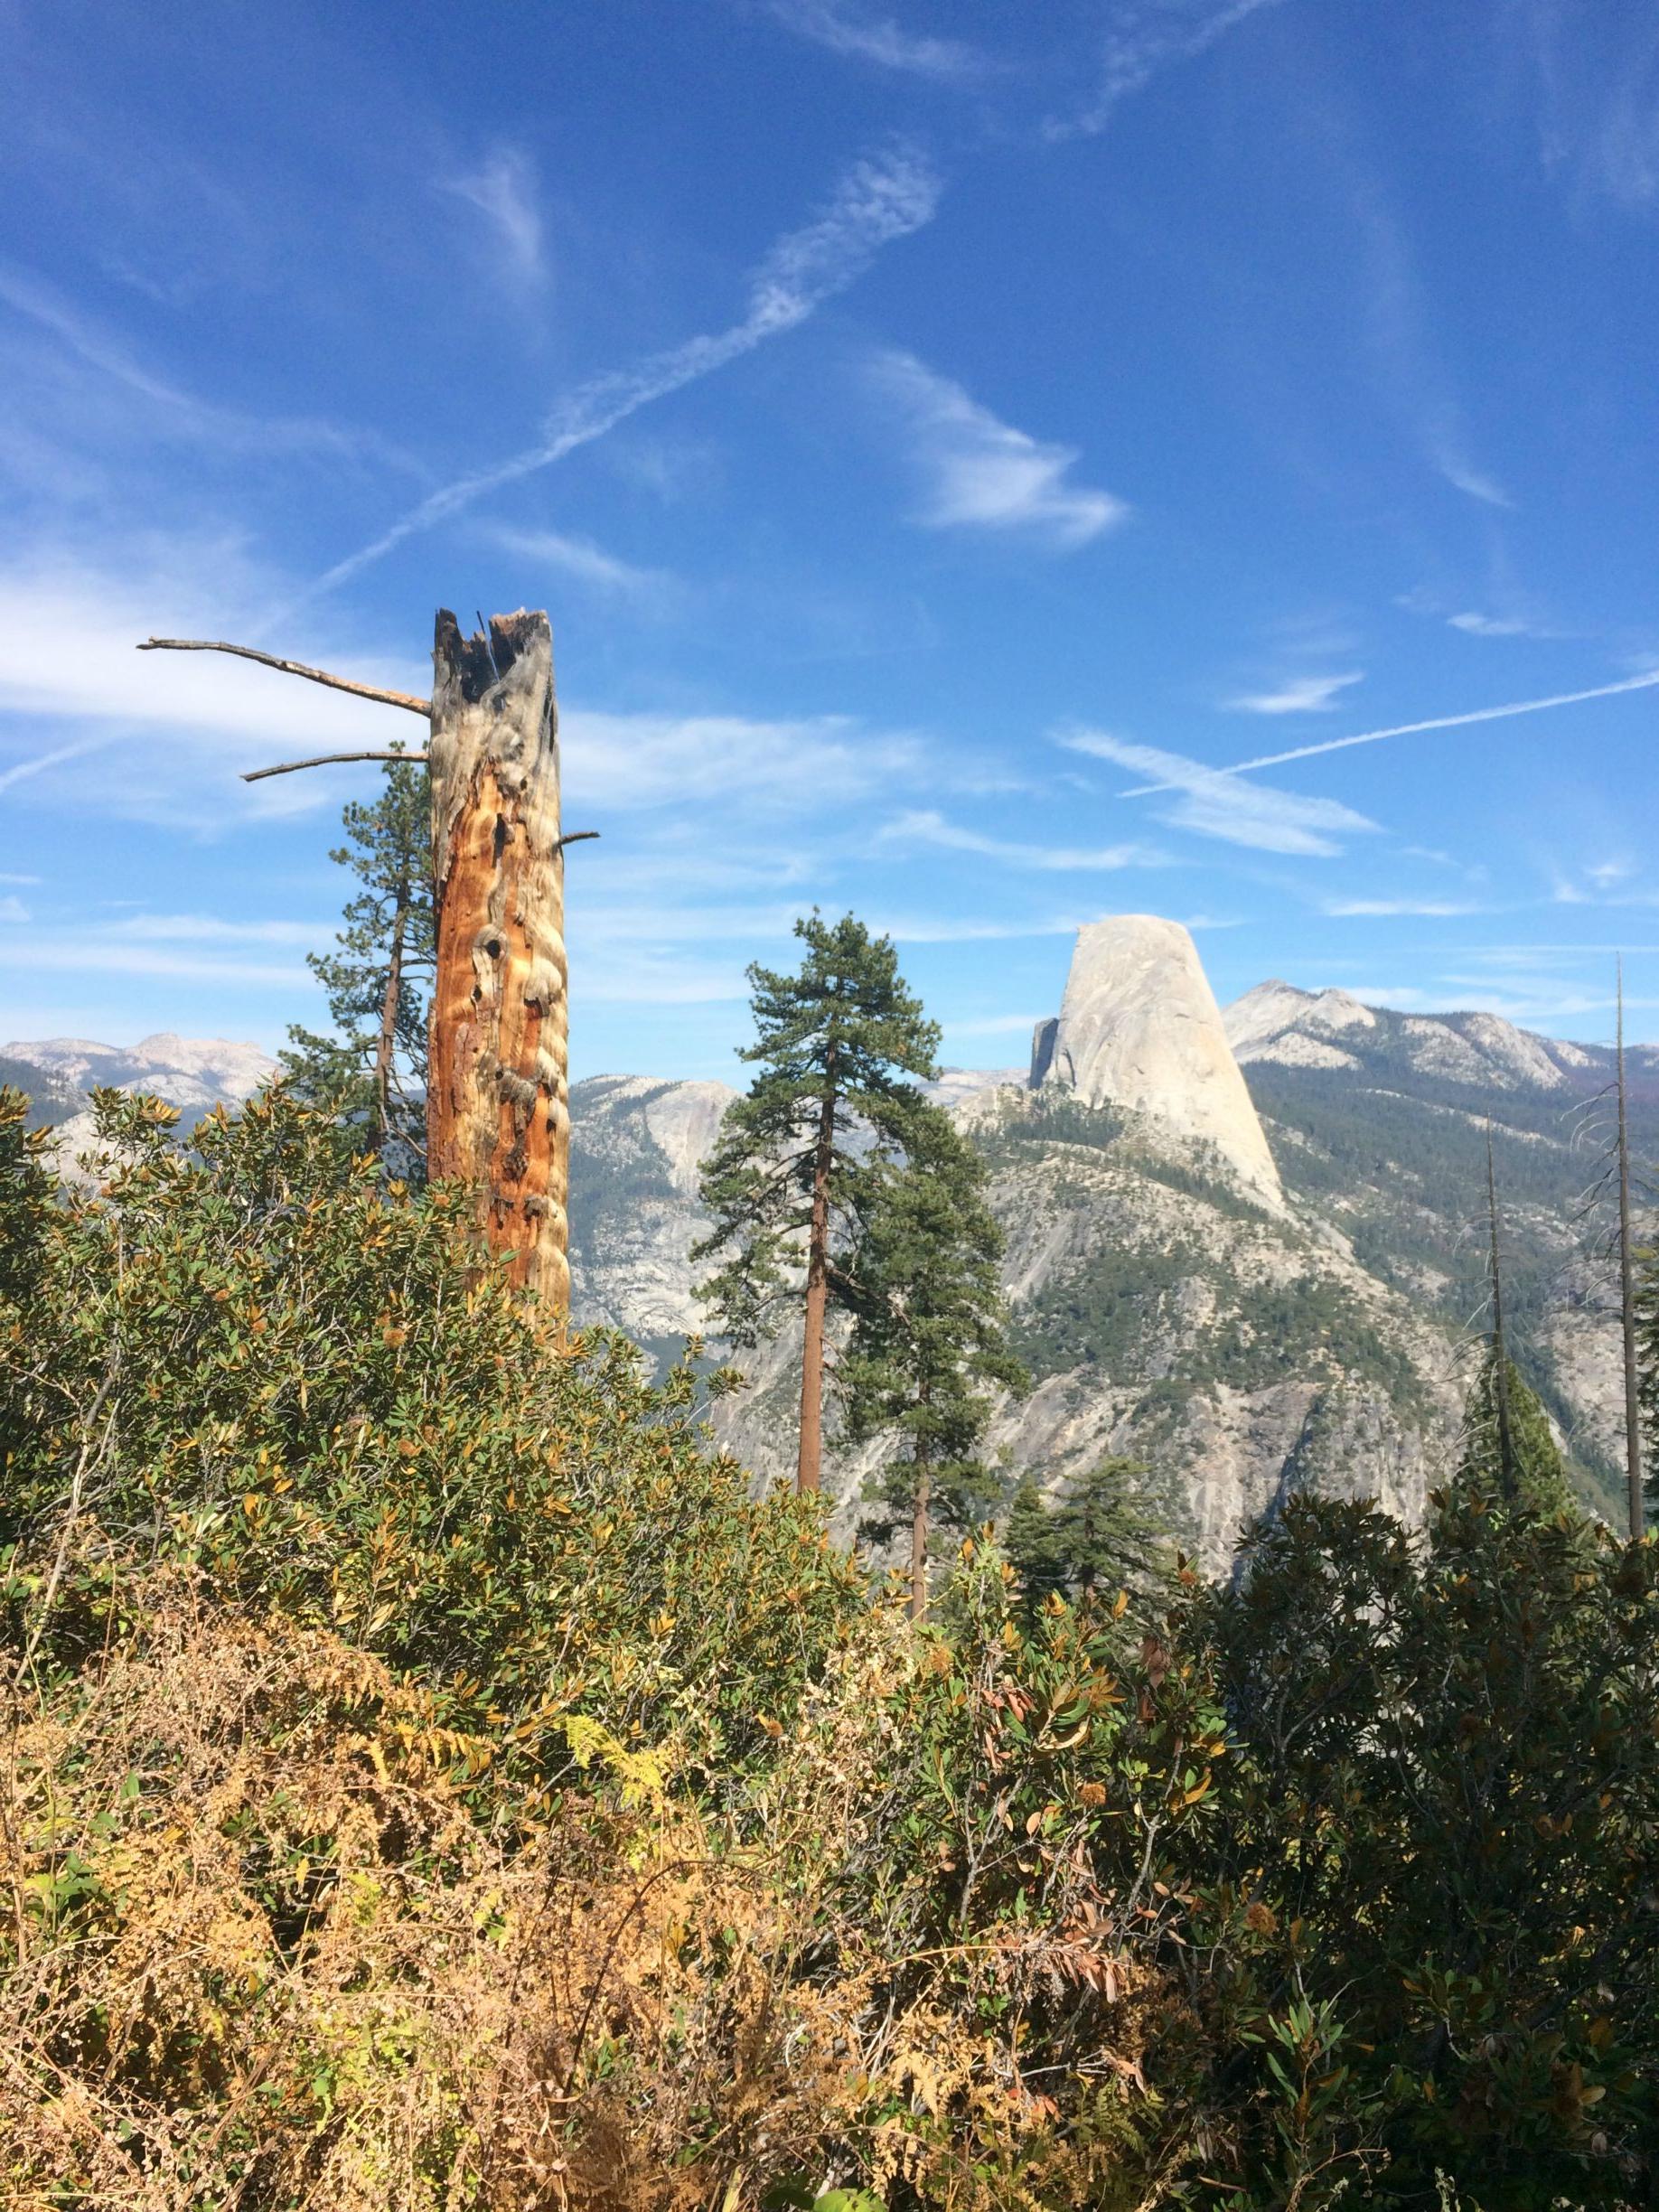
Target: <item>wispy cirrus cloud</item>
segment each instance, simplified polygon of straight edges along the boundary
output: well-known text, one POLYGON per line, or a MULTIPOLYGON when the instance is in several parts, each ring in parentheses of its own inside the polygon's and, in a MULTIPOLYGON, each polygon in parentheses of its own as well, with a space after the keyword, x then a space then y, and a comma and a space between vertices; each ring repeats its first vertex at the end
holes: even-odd
POLYGON ((905 813, 883 827, 877 834, 881 842, 913 846, 921 844, 995 858, 1008 864, 1049 872, 1084 872, 1114 871, 1131 867, 1163 867, 1172 865, 1169 856, 1153 848, 1130 841, 1097 848, 1045 846, 996 838, 951 822, 937 811, 925 810, 905 813))
POLYGON ((994 66, 989 57, 958 39, 911 33, 891 17, 867 14, 839 4, 839 0, 771 0, 769 14, 795 34, 845 58, 865 61, 892 71, 954 85, 976 83, 990 73, 994 66))
POLYGON ((1492 910, 1473 902, 1403 898, 1342 898, 1321 901, 1319 909, 1324 914, 1336 918, 1450 918, 1479 914, 1492 910))
POLYGON ((1309 673, 1288 677, 1269 690, 1235 697, 1224 702, 1233 710, 1267 716, 1333 710, 1342 692, 1364 680, 1363 670, 1339 673, 1309 673))
POLYGON ((876 391, 902 418, 910 434, 910 459, 924 489, 914 519, 924 527, 1025 534, 1064 550, 1081 547, 1128 518, 1128 505, 1111 493, 1073 483, 1071 473, 1080 456, 1074 448, 1043 441, 1008 424, 972 398, 961 385, 930 370, 912 354, 895 351, 877 355, 868 372, 876 391))
POLYGON ((1538 635, 1528 623, 1519 617, 1496 617, 1476 611, 1464 611, 1447 616, 1448 625, 1467 634, 1489 638, 1538 635))
POLYGON ((533 161, 522 148, 504 145, 492 150, 476 171, 439 179, 437 190, 465 202, 482 216, 511 275, 539 289, 548 279, 537 173, 533 161))
POLYGON ((636 566, 610 553, 584 537, 548 530, 491 524, 478 533, 492 546, 526 561, 610 593, 638 598, 661 598, 672 591, 675 580, 664 571, 636 566))
POLYGON ((720 332, 700 335, 581 386, 556 408, 537 442, 497 464, 456 479, 423 501, 375 538, 324 571, 283 614, 315 599, 370 567, 410 537, 466 509, 490 492, 555 464, 655 402, 705 378, 806 323, 825 303, 852 285, 885 246, 913 234, 933 218, 942 188, 932 165, 914 149, 899 146, 863 158, 844 174, 820 217, 779 239, 750 276, 747 309, 739 320, 720 332))
POLYGON ((194 442, 236 453, 312 455, 380 464, 418 476, 424 473, 409 455, 376 431, 303 416, 258 416, 209 401, 146 365, 113 329, 67 301, 56 289, 25 268, 0 264, 0 306, 49 336, 69 357, 140 404, 131 411, 157 439, 194 442))
MULTIPOLYGON (((1659 686, 1659 670, 1652 670, 1607 684, 1577 691, 1434 717, 1298 746, 1230 764, 1218 773, 1241 774, 1400 736, 1480 724, 1620 696, 1659 686)), ((1149 783, 1125 792, 1123 796, 1143 796, 1163 786, 1149 783)))
POLYGON ((1052 141, 1096 135, 1107 128, 1120 103, 1137 93, 1166 68, 1200 56, 1236 26, 1263 9, 1277 6, 1280 0, 1123 0, 1114 11, 1101 44, 1098 84, 1083 107, 1070 116, 1050 118, 1043 134, 1052 141))
POLYGON ((1113 763, 1158 780, 1141 790, 1174 794, 1173 802, 1159 811, 1158 819, 1169 826, 1250 848, 1292 856, 1331 858, 1342 853, 1346 838, 1375 831, 1379 825, 1337 801, 1281 792, 1247 782, 1236 772, 1212 768, 1185 756, 1095 729, 1064 732, 1058 741, 1071 751, 1113 763))

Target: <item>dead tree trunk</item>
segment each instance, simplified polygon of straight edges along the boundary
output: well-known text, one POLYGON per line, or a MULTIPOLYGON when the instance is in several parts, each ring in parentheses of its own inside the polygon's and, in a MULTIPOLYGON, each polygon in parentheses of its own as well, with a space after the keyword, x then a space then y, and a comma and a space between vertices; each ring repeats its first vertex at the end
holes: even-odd
POLYGON ((464 639, 450 612, 436 615, 430 745, 436 966, 430 1021, 427 1124, 429 1177, 471 1186, 481 1244, 491 1256, 510 1255, 509 1280, 537 1291, 559 1316, 569 1308, 567 1200, 568 1194, 567 1012, 557 726, 549 625, 544 612, 492 617, 487 633, 464 639))

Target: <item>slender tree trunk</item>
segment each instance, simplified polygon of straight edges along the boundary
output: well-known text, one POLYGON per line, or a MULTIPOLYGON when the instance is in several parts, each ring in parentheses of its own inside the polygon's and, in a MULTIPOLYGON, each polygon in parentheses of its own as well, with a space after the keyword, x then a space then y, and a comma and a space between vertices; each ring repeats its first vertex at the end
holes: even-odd
POLYGON ((389 960, 389 968, 375 1055, 375 1091, 377 1120, 374 1150, 383 1154, 390 1128, 390 1093, 396 1045, 397 1021, 400 1006, 404 943, 409 893, 407 882, 399 882, 389 960))
POLYGON ((1621 959, 1617 969, 1617 1067, 1618 1203, 1621 1307, 1626 1411, 1628 1525, 1631 1541, 1640 1541, 1645 1527, 1636 1320, 1621 959))
POLYGON ((828 1290, 828 1253, 830 1189, 834 1142, 835 1077, 832 1054, 815 1144, 811 1210, 808 1251, 797 1480, 797 1492, 817 1492, 821 1484, 822 1415, 825 1327, 828 1290))
POLYGON ((567 1015, 558 749, 550 634, 546 614, 523 612, 491 619, 487 634, 463 639, 453 614, 436 615, 430 749, 436 961, 431 1011, 427 1118, 429 1176, 472 1189, 480 1245, 492 1257, 507 1256, 509 1280, 536 1290, 561 1316, 569 1307, 567 1204, 568 1178, 567 1015))
POLYGON ((913 1505, 910 1565, 910 1615, 913 1620, 921 1620, 926 1610, 928 1597, 928 1542, 930 1525, 931 1469, 925 1439, 918 1438, 914 1454, 915 1485, 913 1505))
POLYGON ((1494 1331, 1494 1376, 1498 1431, 1500 1482, 1505 1500, 1513 1504, 1519 1495, 1511 1424, 1507 1377, 1507 1360, 1503 1314, 1499 1229, 1491 1126, 1489 1118, 1486 1128, 1486 1148, 1494 1331))

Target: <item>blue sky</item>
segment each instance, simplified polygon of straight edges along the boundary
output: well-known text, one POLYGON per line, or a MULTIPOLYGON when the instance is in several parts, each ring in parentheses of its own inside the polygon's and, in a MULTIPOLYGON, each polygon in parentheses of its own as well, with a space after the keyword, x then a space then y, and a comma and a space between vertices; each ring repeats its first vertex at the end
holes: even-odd
POLYGON ((1016 1064, 1062 989, 1071 930, 1102 913, 1148 910, 1188 921, 1222 999, 1271 974, 1414 1008, 1484 1005, 1558 1035, 1607 1036, 1614 949, 1624 948, 1633 1034, 1659 1036, 1654 356, 1659 350, 1659 19, 1645 0, 727 0, 163 11, 56 0, 1 8, 0 213, 0 1036, 221 1034, 271 1045, 319 1011, 302 955, 327 939, 342 886, 326 854, 365 767, 244 785, 247 766, 405 734, 406 718, 223 659, 133 653, 148 633, 232 638, 424 693, 434 608, 549 608, 559 673, 567 826, 602 831, 568 861, 574 1070, 731 1074, 749 959, 787 960, 791 918, 815 902, 891 929, 958 1064, 1016 1064))

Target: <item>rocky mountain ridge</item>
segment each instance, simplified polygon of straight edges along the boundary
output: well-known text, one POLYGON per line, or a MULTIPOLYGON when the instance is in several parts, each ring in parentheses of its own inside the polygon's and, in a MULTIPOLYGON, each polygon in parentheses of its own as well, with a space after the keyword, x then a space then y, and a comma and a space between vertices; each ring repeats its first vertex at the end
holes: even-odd
MULTIPOLYGON (((1620 1439, 1617 1332, 1607 1268, 1574 1217, 1598 1142, 1592 1102, 1610 1073, 1609 1052, 1538 1036, 1487 1014, 1402 1015, 1345 996, 1268 982, 1218 1013, 1192 951, 1141 917, 1080 942, 1061 1016, 1039 1032, 1031 1072, 949 1070, 933 1090, 990 1160, 993 1200, 1009 1237, 1005 1279, 1034 1392, 998 1418, 991 1442, 1008 1465, 1054 1484, 1108 1449, 1141 1457, 1166 1499, 1172 1528, 1211 1566, 1223 1562, 1242 1523, 1300 1483, 1375 1493, 1408 1514, 1451 1463, 1471 1336, 1484 1295, 1484 1147, 1490 1115, 1504 1200, 1517 1344, 1592 1496, 1613 1497, 1620 1439)), ((665 1359, 702 1326, 689 1253, 703 1229, 697 1179, 734 1091, 721 1083, 601 1075, 572 1086, 573 1317, 618 1327, 665 1359)), ((42 1117, 61 1121, 67 1151, 84 1082, 113 1081, 173 1098, 192 1119, 219 1100, 236 1104, 275 1070, 256 1048, 160 1036, 126 1052, 70 1039, 3 1048, 38 1072, 42 1117)), ((795 1347, 785 1338, 748 1362, 751 1388, 718 1409, 722 1434, 760 1476, 787 1474, 794 1453, 795 1347)), ((1631 1054, 1636 1142, 1659 1152, 1659 1051, 1631 1054)), ((839 1526, 850 1532, 875 1450, 831 1457, 839 1526)))

